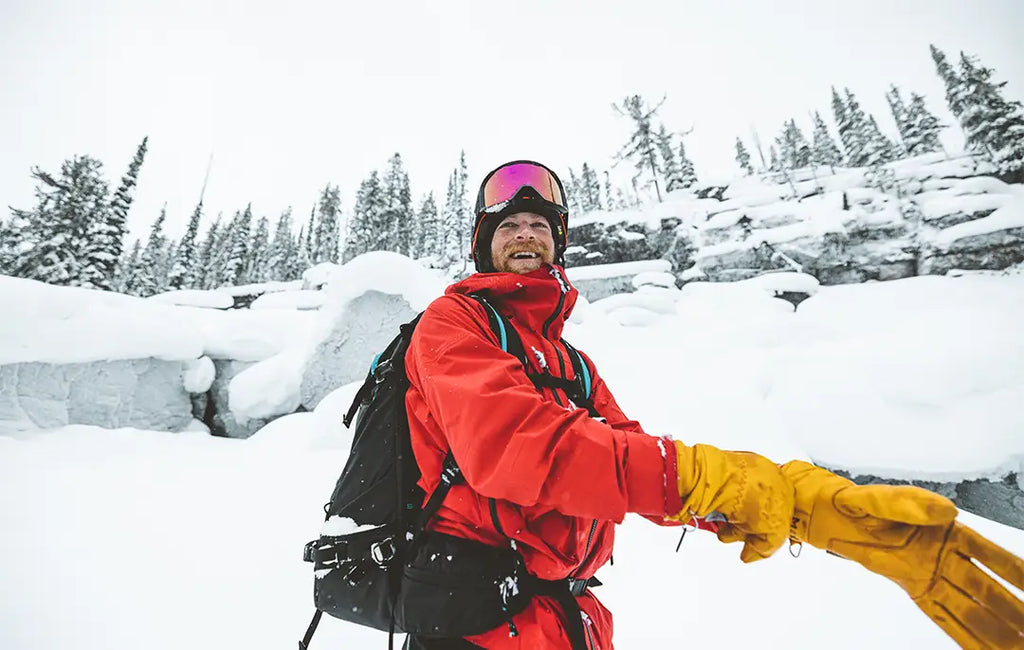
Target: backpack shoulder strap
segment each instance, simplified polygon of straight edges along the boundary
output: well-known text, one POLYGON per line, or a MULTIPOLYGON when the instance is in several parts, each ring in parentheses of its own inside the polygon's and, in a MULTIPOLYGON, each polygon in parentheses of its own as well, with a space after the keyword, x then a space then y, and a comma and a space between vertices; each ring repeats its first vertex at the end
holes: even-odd
POLYGON ((592 396, 592 376, 588 365, 580 352, 563 338, 561 341, 568 351, 576 380, 583 395, 589 400, 592 396))
POLYGON ((487 314, 489 327, 498 339, 501 349, 511 354, 521 361, 525 368, 529 368, 524 349, 521 339, 515 329, 507 319, 482 294, 470 294, 470 296, 482 305, 487 314))

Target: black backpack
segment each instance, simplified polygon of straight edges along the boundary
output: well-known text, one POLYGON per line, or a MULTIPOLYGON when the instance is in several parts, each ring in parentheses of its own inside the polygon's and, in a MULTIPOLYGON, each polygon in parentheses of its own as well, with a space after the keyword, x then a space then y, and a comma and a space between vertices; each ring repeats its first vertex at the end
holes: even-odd
MULTIPOLYGON (((314 564, 314 602, 317 610, 298 648, 306 650, 323 612, 343 620, 389 632, 389 648, 397 631, 428 637, 454 638, 483 633, 506 622, 512 635, 517 634, 511 617, 524 609, 535 594, 551 595, 561 603, 570 623, 569 635, 574 648, 586 648, 575 596, 584 593, 588 580, 543 581, 527 574, 512 541, 507 547, 493 547, 458 537, 424 530, 452 486, 464 480, 450 450, 444 460, 439 484, 424 505, 425 493, 417 484, 421 474, 412 452, 405 401, 409 381, 405 372, 405 354, 422 313, 408 323, 375 359, 344 420, 347 428, 355 418, 355 430, 350 455, 325 508, 326 518, 321 537, 306 544, 303 559, 314 564)), ((565 342, 577 381, 531 373, 520 338, 509 322, 481 294, 473 296, 487 311, 489 325, 504 350, 521 360, 535 386, 563 388, 573 401, 597 417, 590 399, 590 372, 581 354, 565 342)), ((496 513, 494 499, 490 499, 492 518, 496 513)))

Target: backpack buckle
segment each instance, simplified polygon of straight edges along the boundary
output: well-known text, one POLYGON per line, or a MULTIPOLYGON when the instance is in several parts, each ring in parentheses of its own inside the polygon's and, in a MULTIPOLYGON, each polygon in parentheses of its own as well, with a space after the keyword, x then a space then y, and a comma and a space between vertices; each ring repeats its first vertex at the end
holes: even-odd
POLYGON ((389 537, 384 540, 373 543, 370 547, 370 555, 374 562, 382 569, 387 569, 389 564, 396 554, 396 548, 392 538, 389 537))

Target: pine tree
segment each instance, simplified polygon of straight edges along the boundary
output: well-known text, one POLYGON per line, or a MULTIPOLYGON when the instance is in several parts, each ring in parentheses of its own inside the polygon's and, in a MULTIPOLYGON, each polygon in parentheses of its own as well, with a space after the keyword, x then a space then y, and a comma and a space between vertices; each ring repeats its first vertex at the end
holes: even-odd
POLYGON ((293 258, 296 254, 293 231, 292 212, 290 206, 280 216, 275 227, 274 234, 269 246, 266 263, 266 279, 281 281, 292 280, 291 271, 294 264, 293 258))
POLYGON ((416 224, 417 224, 416 238, 414 250, 416 258, 425 257, 436 257, 439 253, 438 245, 439 233, 439 218, 433 192, 430 192, 424 197, 417 212, 416 224))
POLYGON ((737 136, 735 146, 736 153, 735 158, 737 164, 745 176, 753 175, 754 171, 751 162, 750 156, 741 138, 737 136))
POLYGON ((12 224, 0 217, 0 275, 10 275, 14 273, 14 268, 21 242, 21 239, 12 224))
POLYGON ((621 209, 625 207, 617 202, 610 179, 610 171, 604 171, 604 182, 603 186, 604 194, 604 205, 606 205, 608 210, 621 209))
POLYGON ((902 97, 900 90, 895 84, 891 84, 885 96, 889 105, 901 139, 908 150, 909 148, 906 143, 909 130, 911 126, 909 111, 902 97))
POLYGON ((813 118, 814 125, 811 158, 812 165, 829 165, 834 174, 834 168, 842 163, 842 156, 837 145, 829 133, 826 125, 819 112, 815 111, 813 118))
POLYGON ((923 96, 912 92, 910 104, 906 112, 906 131, 903 137, 905 147, 909 155, 915 156, 927 153, 937 152, 943 149, 938 135, 945 126, 927 109, 923 96))
POLYGON ((832 91, 832 106, 834 117, 848 166, 860 166, 862 157, 863 144, 860 140, 860 135, 859 125, 855 123, 854 118, 845 102, 833 86, 832 91))
POLYGON ((933 45, 929 45, 932 58, 936 65, 937 72, 944 83, 946 91, 946 98, 948 106, 953 115, 959 119, 963 113, 964 103, 963 82, 948 62, 944 53, 933 45))
POLYGON ((344 261, 349 261, 355 257, 364 253, 375 250, 381 250, 381 236, 380 229, 382 225, 381 215, 384 209, 384 199, 378 172, 373 170, 368 178, 363 180, 357 193, 345 246, 344 261))
POLYGON ((203 202, 201 198, 191 216, 186 231, 176 249, 176 254, 169 274, 168 283, 170 289, 198 288, 199 284, 197 270, 197 241, 200 221, 202 216, 203 202))
POLYGON ((665 183, 666 193, 683 187, 683 176, 680 164, 673 149, 673 136, 667 130, 664 124, 661 124, 655 138, 661 159, 662 172, 665 183))
POLYGON ((685 149, 685 143, 681 137, 678 147, 678 159, 680 167, 681 187, 685 189, 691 188, 698 183, 698 179, 693 162, 689 158, 685 149))
POLYGON ((219 272, 215 264, 216 253, 220 238, 220 228, 221 214, 212 222, 199 249, 196 262, 196 281, 193 286, 202 289, 211 289, 219 284, 219 272))
POLYGON ((603 209, 601 195, 601 187, 596 172, 585 162, 583 162, 580 181, 581 203, 582 212, 594 211, 603 209))
POLYGON ((158 217, 151 227, 149 238, 140 255, 137 278, 136 294, 142 296, 150 296, 164 291, 166 287, 166 278, 160 276, 160 271, 163 267, 166 254, 167 240, 163 232, 163 228, 166 218, 166 203, 162 208, 158 217))
POLYGON ((236 212, 228 228, 230 239, 228 246, 228 254, 225 266, 225 280, 232 285, 244 285, 250 282, 248 275, 251 253, 251 240, 252 218, 251 203, 242 211, 236 212))
POLYGON ((140 295, 139 288, 141 257, 142 248, 140 239, 135 239, 129 252, 123 256, 120 262, 115 285, 114 290, 118 292, 133 295, 140 295))
POLYGON ((59 180, 35 167, 31 174, 39 183, 36 188, 37 206, 29 211, 12 209, 15 224, 25 226, 19 230, 22 243, 13 267, 16 275, 54 284, 109 288, 106 273, 116 267, 116 259, 112 266, 107 265, 109 239, 101 225, 107 222, 109 210, 107 184, 101 175, 102 163, 88 156, 77 156, 63 163, 59 180), (101 235, 101 241, 91 243, 90 238, 101 235))
POLYGON ((339 242, 340 236, 339 221, 341 213, 340 191, 338 186, 328 184, 322 192, 316 207, 316 218, 311 215, 310 228, 313 233, 313 241, 312 260, 316 263, 326 262, 337 263, 339 259, 339 242))
POLYGON ((584 211, 581 201, 582 195, 581 183, 574 170, 570 166, 569 171, 568 183, 564 187, 566 194, 567 206, 573 213, 580 213, 584 211))
POLYGON ((389 160, 383 179, 384 204, 382 217, 387 233, 385 244, 387 250, 391 250, 409 256, 413 235, 411 226, 412 216, 412 201, 409 178, 399 153, 395 153, 389 160))
POLYGON ((126 173, 121 179, 120 183, 112 198, 107 222, 101 230, 103 238, 110 243, 103 246, 106 253, 113 256, 113 262, 100 262, 107 267, 105 275, 113 284, 116 273, 116 269, 124 251, 124 239, 127 232, 127 215, 133 200, 134 189, 137 183, 138 175, 147 152, 149 136, 145 136, 139 145, 126 173))
POLYGON ((779 161, 783 168, 790 169, 795 169, 808 166, 811 160, 811 149, 806 139, 793 119, 784 123, 783 131, 776 140, 778 151, 779 161))
POLYGON ((460 165, 450 174, 445 204, 441 217, 441 230, 443 237, 440 253, 442 264, 450 268, 462 261, 463 266, 467 263, 470 246, 469 240, 471 236, 475 218, 469 209, 467 201, 467 184, 468 176, 466 167, 464 150, 460 155, 460 165))
POLYGON ((969 146, 974 150, 984 152, 998 168, 1000 174, 1014 180, 1024 177, 1024 108, 1020 101, 1005 100, 1002 90, 1006 82, 993 83, 992 78, 994 71, 981 65, 975 58, 961 53, 960 72, 965 95, 968 99, 964 104, 960 119, 969 146))
POLYGON ((654 185, 658 201, 662 201, 658 180, 664 172, 661 166, 656 138, 652 129, 652 122, 664 99, 656 107, 648 108, 644 99, 637 94, 624 98, 621 106, 613 104, 613 109, 620 115, 632 119, 634 130, 629 140, 620 150, 615 157, 618 162, 628 160, 633 162, 639 176, 649 173, 654 185))
POLYGON ((782 171, 784 167, 780 159, 778 151, 773 143, 770 147, 770 157, 769 172, 777 172, 782 171))
POLYGON ((269 238, 269 222, 267 216, 261 216, 256 225, 250 244, 248 269, 247 274, 250 282, 265 282, 272 279, 269 274, 270 243, 269 238))

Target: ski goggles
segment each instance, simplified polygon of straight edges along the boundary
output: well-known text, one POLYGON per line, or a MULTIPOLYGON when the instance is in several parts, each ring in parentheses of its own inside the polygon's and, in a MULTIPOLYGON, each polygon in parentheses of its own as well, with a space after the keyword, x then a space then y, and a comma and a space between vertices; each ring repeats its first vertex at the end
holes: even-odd
POLYGON ((476 208, 477 213, 493 211, 515 199, 541 199, 550 203, 561 212, 567 213, 566 201, 557 177, 548 169, 536 163, 521 161, 505 165, 495 170, 486 178, 481 187, 476 208), (530 193, 527 188, 532 188, 537 194, 530 193))

